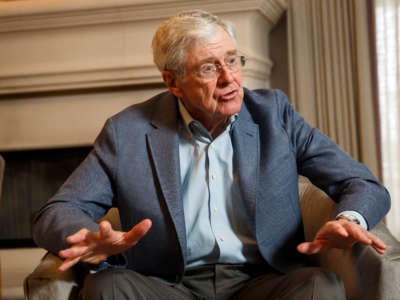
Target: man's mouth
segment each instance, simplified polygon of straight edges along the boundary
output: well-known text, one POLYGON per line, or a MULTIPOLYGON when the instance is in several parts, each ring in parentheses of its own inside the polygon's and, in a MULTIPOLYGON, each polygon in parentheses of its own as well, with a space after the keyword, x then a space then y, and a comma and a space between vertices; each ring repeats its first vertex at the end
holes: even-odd
POLYGON ((234 91, 231 91, 220 96, 219 99, 223 101, 227 101, 231 100, 236 97, 238 91, 236 90, 232 90, 234 91))

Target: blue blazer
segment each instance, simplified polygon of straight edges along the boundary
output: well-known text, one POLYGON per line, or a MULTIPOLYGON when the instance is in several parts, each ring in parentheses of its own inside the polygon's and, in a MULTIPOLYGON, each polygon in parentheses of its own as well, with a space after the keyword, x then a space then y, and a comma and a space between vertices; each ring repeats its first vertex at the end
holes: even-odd
MULTIPOLYGON (((170 92, 165 92, 143 103, 132 106, 109 119, 95 142, 93 150, 55 195, 39 212, 36 217, 33 231, 34 239, 38 245, 55 253, 66 247, 65 237, 84 227, 97 232, 99 228, 94 221, 104 215, 111 206, 119 207, 122 229, 127 231, 144 218, 151 218, 153 225, 148 234, 135 246, 121 256, 116 256, 109 259, 127 262, 127 267, 146 275, 155 276, 171 282, 178 282, 183 274, 186 261, 186 234, 181 191, 177 127, 180 116, 176 99, 170 92)), ((232 129, 232 138, 234 150, 234 164, 239 175, 239 183, 242 196, 245 200, 249 224, 256 239, 261 254, 267 263, 276 269, 285 272, 304 262, 304 257, 296 251, 296 246, 304 240, 298 194, 298 174, 304 175, 336 201, 336 211, 354 210, 363 215, 371 229, 387 213, 391 201, 386 190, 363 164, 356 162, 327 137, 307 124, 301 116, 296 113, 282 92, 271 90, 252 91, 245 89, 244 100, 239 116, 232 129)))

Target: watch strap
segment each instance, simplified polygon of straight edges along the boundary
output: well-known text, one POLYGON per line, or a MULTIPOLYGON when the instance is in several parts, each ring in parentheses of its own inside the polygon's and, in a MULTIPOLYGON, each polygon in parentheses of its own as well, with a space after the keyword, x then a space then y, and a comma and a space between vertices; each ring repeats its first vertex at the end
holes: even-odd
POLYGON ((358 218, 353 215, 347 214, 341 214, 336 217, 336 220, 343 219, 344 219, 357 224, 360 225, 360 220, 359 222, 358 218))

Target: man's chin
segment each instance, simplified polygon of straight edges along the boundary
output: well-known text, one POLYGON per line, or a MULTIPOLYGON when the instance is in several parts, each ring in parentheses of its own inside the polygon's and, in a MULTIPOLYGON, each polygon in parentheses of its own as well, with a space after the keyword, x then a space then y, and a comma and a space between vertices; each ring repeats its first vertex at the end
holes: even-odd
POLYGON ((219 115, 222 117, 229 117, 238 113, 239 113, 240 109, 240 108, 238 109, 226 109, 220 110, 219 115))
POLYGON ((220 112, 222 115, 229 116, 233 115, 239 112, 241 108, 242 102, 243 102, 242 99, 240 99, 236 98, 229 101, 225 101, 219 102, 220 108, 220 112))

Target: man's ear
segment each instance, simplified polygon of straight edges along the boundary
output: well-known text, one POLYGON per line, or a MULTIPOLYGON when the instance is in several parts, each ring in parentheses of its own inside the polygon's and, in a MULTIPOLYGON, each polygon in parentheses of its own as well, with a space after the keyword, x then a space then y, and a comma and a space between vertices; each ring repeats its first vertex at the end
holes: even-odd
POLYGON ((169 71, 163 71, 162 73, 162 77, 165 84, 171 92, 172 93, 178 98, 183 98, 183 94, 179 86, 179 80, 176 76, 176 75, 169 71))

